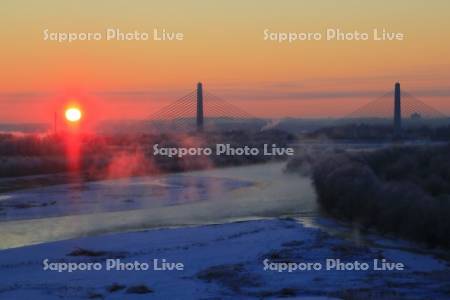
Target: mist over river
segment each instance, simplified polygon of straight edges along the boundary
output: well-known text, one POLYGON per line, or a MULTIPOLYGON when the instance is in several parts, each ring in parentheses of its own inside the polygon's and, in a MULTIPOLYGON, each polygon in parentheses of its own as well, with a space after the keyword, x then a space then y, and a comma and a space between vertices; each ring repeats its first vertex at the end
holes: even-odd
POLYGON ((256 165, 172 174, 157 176, 140 177, 55 186, 12 192, 0 195, 0 203, 4 209, 0 212, 0 233, 2 237, 0 244, 2 249, 111 232, 138 230, 150 228, 173 227, 225 223, 240 220, 245 220, 292 215, 310 216, 317 213, 315 194, 310 179, 283 173, 284 163, 269 163, 256 165))

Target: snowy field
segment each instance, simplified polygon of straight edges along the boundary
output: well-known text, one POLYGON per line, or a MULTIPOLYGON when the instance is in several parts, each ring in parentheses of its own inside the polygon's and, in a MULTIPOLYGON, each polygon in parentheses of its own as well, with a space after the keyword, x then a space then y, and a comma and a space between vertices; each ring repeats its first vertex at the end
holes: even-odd
POLYGON ((360 235, 356 230, 319 216, 311 183, 308 179, 283 173, 283 163, 269 164, 218 169, 160 176, 113 180, 72 185, 62 185, 0 194, 0 273, 0 299, 270 299, 285 298, 310 299, 450 299, 450 275, 449 262, 439 253, 428 252, 406 242, 384 239, 374 235, 360 235), (360 262, 370 264, 371 269, 359 271, 319 270, 281 272, 265 268, 265 261, 275 266, 313 263, 326 265, 327 260, 339 259, 343 262, 360 262), (106 270, 107 264, 119 261, 124 263, 148 264, 149 270, 106 270), (390 264, 402 263, 405 270, 372 270, 373 262, 384 260, 390 264), (78 266, 101 266, 99 270, 76 270, 72 272, 52 270, 68 263, 78 266), (172 269, 175 263, 183 264, 183 270, 153 270, 155 258, 160 268, 164 259, 172 269))
MULTIPOLYGON (((311 220, 305 223, 292 219, 273 219, 174 229, 165 229, 113 234, 62 241, 6 250, 0 252, 0 270, 1 276, 0 299, 201 299, 271 299, 282 298, 311 299, 450 299, 449 267, 445 262, 431 256, 410 250, 400 250, 400 243, 370 237, 359 242, 330 234, 323 230, 306 226, 311 220), (403 271, 311 271, 283 272, 264 270, 264 259, 280 262, 323 262, 328 258, 339 258, 343 261, 353 261, 370 262, 377 259, 403 263, 407 268, 403 271), (136 271, 106 270, 106 260, 120 259, 124 263, 145 262, 152 266, 153 260, 183 263, 184 271, 170 271, 154 270, 136 271), (43 270, 43 259, 53 263, 74 262, 98 262, 104 269, 97 271, 87 271, 59 272, 55 270, 43 270)), ((326 225, 335 230, 340 226, 326 221, 326 225)), ((344 233, 350 229, 342 228, 338 231, 344 233)))

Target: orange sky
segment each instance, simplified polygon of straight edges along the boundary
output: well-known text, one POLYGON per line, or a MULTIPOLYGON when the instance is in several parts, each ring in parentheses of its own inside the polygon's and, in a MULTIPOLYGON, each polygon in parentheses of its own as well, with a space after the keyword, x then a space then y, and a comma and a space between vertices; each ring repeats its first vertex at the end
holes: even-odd
POLYGON ((251 112, 254 116, 278 117, 288 116, 309 117, 336 117, 344 115, 391 89, 395 81, 401 81, 402 87, 443 112, 450 114, 450 40, 449 1, 402 0, 398 1, 343 1, 333 0, 311 1, 198 1, 124 1, 70 1, 46 0, 41 1, 3 0, 0 15, 0 36, 2 40, 0 83, 0 122, 42 122, 51 119, 55 110, 59 111, 74 99, 81 105, 91 119, 142 119, 171 101, 193 90, 197 81, 202 81, 206 89, 251 112), (373 28, 385 28, 391 31, 403 32, 406 36, 405 41, 307 41, 292 43, 280 43, 264 40, 263 30, 267 28, 273 31, 296 32, 322 32, 328 28, 340 28, 347 31, 371 32, 373 28), (48 28, 50 32, 103 32, 112 27, 127 31, 151 32, 156 28, 185 33, 184 41, 82 41, 63 43, 43 40, 43 31, 48 28))

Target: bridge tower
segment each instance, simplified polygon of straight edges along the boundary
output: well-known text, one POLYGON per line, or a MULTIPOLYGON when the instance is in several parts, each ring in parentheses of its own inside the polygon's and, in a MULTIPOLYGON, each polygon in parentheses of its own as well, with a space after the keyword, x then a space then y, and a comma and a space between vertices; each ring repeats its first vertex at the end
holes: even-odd
POLYGON ((203 93, 202 84, 200 81, 197 85, 197 112, 196 119, 197 131, 201 132, 202 130, 203 132, 204 119, 203 100, 203 93))
POLYGON ((394 95, 394 136, 397 138, 401 137, 402 131, 402 127, 401 106, 401 93, 400 84, 398 81, 396 84, 395 82, 394 95))

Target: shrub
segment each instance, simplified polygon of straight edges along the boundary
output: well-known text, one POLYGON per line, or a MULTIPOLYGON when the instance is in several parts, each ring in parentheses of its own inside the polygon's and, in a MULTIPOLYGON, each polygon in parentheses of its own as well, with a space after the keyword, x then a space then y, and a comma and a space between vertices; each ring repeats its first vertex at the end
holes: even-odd
POLYGON ((322 209, 331 215, 351 221, 360 225, 365 228, 375 228, 384 233, 392 233, 408 239, 425 243, 430 246, 441 246, 450 248, 450 196, 448 163, 449 159, 449 146, 444 147, 414 148, 395 148, 366 153, 351 154, 345 153, 335 153, 324 155, 317 155, 315 159, 302 157, 289 162, 287 169, 291 171, 304 167, 305 162, 309 162, 312 172, 313 182, 318 195, 318 201, 322 209))

